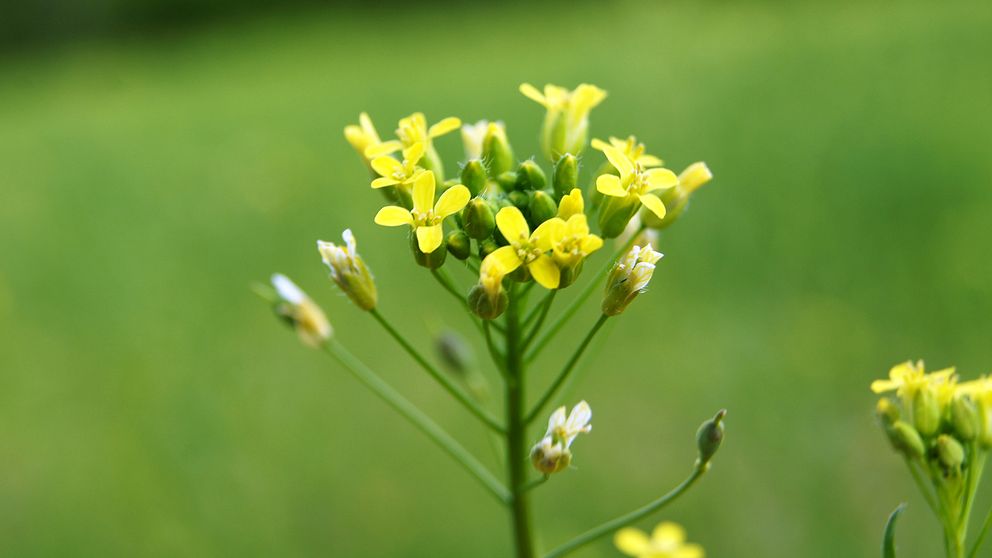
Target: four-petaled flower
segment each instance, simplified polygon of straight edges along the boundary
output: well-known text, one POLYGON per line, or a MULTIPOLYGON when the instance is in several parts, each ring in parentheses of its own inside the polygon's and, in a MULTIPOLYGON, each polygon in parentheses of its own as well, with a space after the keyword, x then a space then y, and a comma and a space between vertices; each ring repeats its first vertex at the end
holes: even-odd
POLYGON ((587 433, 591 431, 590 419, 592 414, 590 406, 584 401, 580 401, 566 417, 566 408, 562 406, 555 410, 550 417, 546 434, 531 450, 531 459, 535 468, 546 475, 562 471, 570 465, 572 456, 570 449, 571 444, 580 433, 587 433))
POLYGON ((603 240, 598 236, 590 233, 586 216, 580 212, 570 216, 565 223, 565 226, 556 228, 552 246, 554 260, 561 267, 572 266, 603 246, 603 240))
POLYGON ((871 390, 877 394, 895 390, 899 397, 907 399, 912 397, 916 392, 925 387, 931 386, 935 387, 952 382, 955 372, 955 368, 949 368, 928 374, 925 373, 925 367, 922 360, 915 363, 909 361, 898 364, 891 368, 889 374, 889 379, 872 381, 871 390))
POLYGON ((419 112, 401 119, 396 134, 399 139, 380 143, 367 151, 366 155, 370 157, 376 157, 394 152, 403 148, 407 148, 417 143, 423 143, 426 150, 430 149, 434 138, 441 136, 459 128, 461 124, 460 118, 452 117, 446 118, 428 128, 424 114, 419 112))
POLYGON ((644 144, 637 141, 636 137, 632 135, 625 140, 614 137, 609 137, 609 143, 603 141, 595 138, 591 142, 591 146, 595 149, 602 151, 607 147, 611 146, 622 151, 630 160, 644 168, 663 166, 663 161, 657 157, 646 153, 646 148, 644 144))
POLYGON ((467 188, 459 183, 444 191, 435 204, 435 179, 433 171, 424 171, 416 177, 412 191, 413 205, 412 210, 397 206, 389 206, 381 208, 375 217, 375 223, 386 226, 394 226, 409 225, 415 231, 420 251, 426 254, 434 251, 442 244, 443 236, 442 222, 447 217, 461 210, 468 202, 471 196, 467 188))
POLYGON ((579 154, 584 148, 588 132, 588 116, 591 110, 603 101, 607 95, 605 91, 593 85, 581 84, 573 91, 551 84, 546 85, 543 93, 529 83, 524 83, 519 88, 521 93, 545 107, 547 111, 542 131, 542 148, 547 156, 553 160, 566 153, 579 154))
POLYGON ((660 219, 664 218, 666 211, 665 205, 658 196, 652 193, 657 190, 667 189, 678 185, 678 178, 671 170, 664 168, 656 168, 646 169, 641 165, 633 161, 621 150, 613 146, 603 145, 602 149, 608 160, 619 171, 619 176, 608 174, 600 175, 597 180, 597 190, 604 195, 621 198, 637 198, 646 207, 660 219))
POLYGON ((424 145, 421 141, 403 149, 403 162, 389 155, 381 155, 371 160, 371 168, 381 176, 372 181, 371 186, 375 189, 398 185, 407 187, 417 179, 424 171, 418 165, 424 154, 424 145))
POLYGON ((524 265, 539 284, 549 290, 559 287, 560 271, 548 253, 558 230, 566 224, 560 218, 552 218, 539 225, 532 234, 522 213, 514 206, 502 208, 496 215, 496 226, 510 245, 499 248, 486 257, 483 264, 494 265, 504 275, 524 265))
POLYGON ((621 529, 615 534, 614 543, 619 550, 625 554, 638 558, 704 558, 704 550, 700 545, 686 542, 686 532, 680 525, 670 522, 663 522, 654 529, 650 537, 639 529, 628 527, 621 529))

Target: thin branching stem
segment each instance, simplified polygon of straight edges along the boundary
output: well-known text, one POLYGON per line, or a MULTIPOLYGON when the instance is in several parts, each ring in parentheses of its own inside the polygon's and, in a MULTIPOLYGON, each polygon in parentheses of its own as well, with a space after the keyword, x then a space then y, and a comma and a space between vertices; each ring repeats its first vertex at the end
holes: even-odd
POLYGON ((335 339, 331 338, 324 344, 325 351, 374 393, 426 435, 474 477, 494 496, 502 503, 507 504, 512 500, 509 490, 467 450, 431 419, 384 381, 335 339))
POLYGON ((968 554, 968 558, 977 558, 979 549, 980 549, 987 535, 992 527, 992 508, 990 508, 983 523, 983 525, 975 541, 973 546, 968 554))
MULTIPOLYGON (((558 291, 555 289, 550 291, 540 305, 534 309, 541 308, 536 322, 527 334, 526 339, 521 350, 525 353, 530 345, 535 339, 548 315, 556 294, 558 291)), ((524 321, 525 326, 530 319, 524 321)))

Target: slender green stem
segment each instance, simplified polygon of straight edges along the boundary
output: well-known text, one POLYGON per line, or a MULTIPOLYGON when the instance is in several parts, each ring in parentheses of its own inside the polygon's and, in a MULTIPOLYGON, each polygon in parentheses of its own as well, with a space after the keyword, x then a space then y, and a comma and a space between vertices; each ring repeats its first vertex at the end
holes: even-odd
POLYGON ((935 515, 939 514, 937 504, 930 490, 921 475, 919 471, 911 460, 907 457, 905 461, 916 484, 919 490, 923 496, 928 506, 935 515))
POLYGON ((518 290, 515 285, 510 288, 509 302, 506 313, 506 356, 505 361, 506 373, 505 390, 507 430, 507 473, 511 495, 510 509, 512 518, 515 553, 517 558, 534 558, 533 530, 526 486, 527 445, 524 411, 525 366, 523 361, 522 338, 518 290))
POLYGON ((676 499, 690 488, 709 468, 705 465, 701 466, 696 464, 691 475, 669 493, 638 509, 604 523, 599 526, 589 530, 546 554, 544 558, 556 558, 567 555, 579 548, 647 516, 664 507, 676 499))
POLYGON ((964 539, 969 525, 975 498, 984 468, 986 458, 985 453, 980 451, 977 441, 972 441, 970 445, 970 454, 973 460, 968 469, 968 473, 966 483, 965 499, 963 504, 960 525, 959 523, 960 538, 964 539))
POLYGON ((507 373, 505 363, 505 356, 495 344, 490 331, 491 324, 491 320, 483 320, 483 331, 489 353, 495 365, 501 376, 506 377, 507 373))
POLYGON ((526 327, 530 325, 542 312, 547 298, 553 296, 557 290, 551 290, 540 303, 534 306, 523 321, 523 326, 526 327))
POLYGON ((326 352, 353 374, 356 378, 432 440, 461 465, 499 500, 504 503, 510 503, 511 495, 507 488, 497 479, 469 452, 440 427, 414 405, 397 392, 336 340, 332 338, 324 346, 326 352))
POLYGON ((490 428, 497 432, 505 432, 504 428, 494 416, 484 409, 468 394, 447 376, 431 364, 385 319, 377 309, 368 311, 376 320, 411 357, 433 378, 468 410, 490 428))
POLYGON ((991 507, 984 521, 978 536, 968 555, 969 558, 976 558, 978 551, 983 543, 985 538, 992 527, 992 509, 991 507))
POLYGON ((526 339, 521 350, 525 353, 528 347, 535 339, 549 312, 554 300, 555 296, 558 291, 552 289, 539 306, 541 310, 536 322, 527 334, 526 339))
POLYGON ((543 407, 548 403, 565 381, 596 334, 606 322, 609 316, 602 314, 587 334, 559 374, 548 389, 526 417, 525 422, 528 424, 534 420, 538 415, 543 407))
POLYGON ((529 491, 545 483, 550 479, 550 475, 544 475, 541 477, 533 480, 526 484, 523 489, 525 491, 529 491))

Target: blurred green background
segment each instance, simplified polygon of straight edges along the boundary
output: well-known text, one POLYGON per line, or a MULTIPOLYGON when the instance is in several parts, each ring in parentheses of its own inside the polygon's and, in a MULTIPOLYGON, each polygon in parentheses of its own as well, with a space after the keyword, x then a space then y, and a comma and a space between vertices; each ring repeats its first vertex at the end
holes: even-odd
MULTIPOLYGON (((897 361, 924 357, 932 367, 956 364, 965 377, 992 371, 992 157, 992 6, 978 1, 881 3, 569 3, 527 6, 321 8, 214 19, 207 23, 21 47, 0 55, 0 546, 5 556, 508 556, 508 518, 468 476, 322 354, 302 348, 248 289, 274 271, 287 272, 325 306, 342 340, 491 464, 494 460, 482 430, 330 285, 313 244, 351 226, 379 282, 382 311, 425 348, 443 326, 473 333, 466 321, 408 255, 403 233, 371 224, 380 200, 341 131, 366 109, 385 135, 399 117, 421 109, 429 118, 504 119, 518 154, 535 153, 542 109, 516 92, 518 83, 598 84, 611 95, 592 115, 593 136, 636 134, 676 169, 703 158, 717 175, 660 243, 665 255, 652 286, 615 325, 564 400, 589 399, 596 430, 576 443, 576 469, 553 479, 536 496, 537 519, 547 547, 664 492, 689 472, 695 426, 721 406, 729 408, 727 440, 705 482, 656 518, 681 521, 712 556, 876 556, 885 517, 901 500, 911 503, 897 534, 908 557, 938 555, 939 531, 874 423, 868 383, 897 361)), ((591 304, 531 375, 543 387, 596 315, 591 304)), ((452 165, 461 148, 454 134, 437 143, 452 165)), ((617 556, 607 540, 576 556, 617 556)))

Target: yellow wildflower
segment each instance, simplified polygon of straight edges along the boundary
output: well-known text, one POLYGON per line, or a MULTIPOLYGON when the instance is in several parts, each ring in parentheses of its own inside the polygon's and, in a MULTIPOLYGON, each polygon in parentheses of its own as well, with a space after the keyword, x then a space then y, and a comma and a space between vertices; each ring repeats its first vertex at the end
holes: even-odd
POLYGON ((510 245, 499 248, 485 258, 483 265, 493 265, 503 274, 509 273, 521 266, 525 266, 537 282, 545 288, 554 289, 558 287, 560 279, 560 271, 550 256, 546 254, 550 249, 557 230, 566 224, 561 219, 553 218, 543 223, 531 234, 529 227, 522 213, 516 207, 510 206, 501 209, 496 216, 496 225, 510 245))
POLYGON ((418 143, 423 143, 426 151, 431 149, 433 139, 458 129, 461 125, 460 119, 453 117, 446 118, 428 128, 426 119, 423 113, 418 112, 401 119, 396 134, 399 139, 381 143, 368 151, 366 155, 370 157, 375 157, 395 152, 403 148, 408 148, 418 143))
POLYGON ((585 214, 578 213, 570 216, 565 223, 565 227, 558 227, 552 246, 554 260, 562 267, 572 266, 602 247, 604 240, 590 232, 585 214))
POLYGON ((630 160, 644 168, 657 167, 663 165, 663 161, 657 157, 646 153, 646 148, 644 144, 637 141, 636 137, 632 135, 625 140, 614 137, 609 137, 609 143, 594 138, 591 143, 592 147, 603 152, 605 147, 611 146, 622 151, 630 160))
POLYGON ((409 187, 423 171, 418 165, 424 154, 424 144, 418 142, 404 149, 402 162, 389 155, 378 156, 371 161, 371 167, 381 176, 372 181, 371 186, 376 189, 391 186, 409 187))
POLYGON ((705 554, 703 549, 700 545, 686 542, 686 532, 680 525, 670 522, 663 522, 654 529, 650 537, 641 530, 629 527, 621 529, 615 534, 614 541, 617 548, 625 554, 639 558, 703 558, 705 554))
POLYGON ((588 84, 580 84, 573 92, 562 87, 549 84, 545 86, 543 94, 532 85, 524 82, 519 88, 522 94, 544 106, 547 110, 541 137, 542 148, 548 159, 555 160, 566 153, 577 155, 583 150, 588 136, 588 116, 590 111, 605 99, 607 93, 598 87, 588 84))
POLYGON ((642 166, 631 160, 623 151, 612 146, 603 146, 603 151, 610 162, 621 175, 606 174, 600 175, 597 180, 597 190, 607 196, 629 199, 635 198, 660 219, 664 218, 666 211, 665 206, 659 197, 651 192, 672 187, 678 185, 678 178, 671 170, 663 168, 654 168, 645 170, 642 166))
POLYGON ((418 175, 414 183, 412 192, 413 204, 412 210, 397 206, 382 207, 375 217, 375 223, 385 226, 395 226, 408 225, 415 231, 420 251, 426 254, 433 252, 442 244, 443 236, 442 222, 447 217, 461 210, 471 198, 467 188, 460 184, 452 186, 441 195, 435 204, 435 179, 433 171, 424 171, 418 175))
POLYGON ((366 155, 366 151, 382 143, 378 134, 368 114, 363 111, 359 116, 359 125, 347 125, 344 130, 346 139, 359 154, 368 165, 370 158, 366 155))
POLYGON ((559 203, 557 216, 562 219, 567 221, 571 216, 584 213, 584 202, 582 192, 579 188, 573 188, 567 195, 563 196, 559 203))
POLYGON ((917 391, 926 386, 943 384, 951 381, 955 371, 954 367, 927 374, 922 360, 915 363, 909 361, 898 364, 891 368, 889 374, 889 379, 872 381, 871 390, 877 394, 895 390, 898 396, 907 399, 912 397, 917 391))

